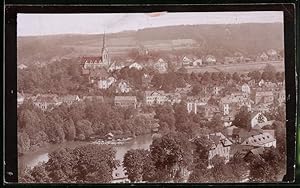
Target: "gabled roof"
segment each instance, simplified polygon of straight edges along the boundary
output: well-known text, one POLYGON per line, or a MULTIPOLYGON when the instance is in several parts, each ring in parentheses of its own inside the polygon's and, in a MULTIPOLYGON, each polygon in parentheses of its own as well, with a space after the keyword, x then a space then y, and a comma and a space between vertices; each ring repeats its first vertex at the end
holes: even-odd
POLYGON ((221 143, 224 147, 232 145, 232 142, 227 138, 220 132, 216 132, 218 133, 213 133, 208 135, 209 140, 213 143, 212 149, 214 149, 214 147, 215 147, 219 144, 221 143))
POLYGON ((86 61, 89 63, 100 63, 102 59, 102 57, 100 56, 85 56, 81 58, 82 63, 83 62, 87 62, 86 61))
POLYGON ((234 128, 232 132, 233 135, 238 135, 241 140, 241 142, 242 142, 248 138, 252 136, 261 134, 263 132, 262 130, 252 129, 250 131, 245 129, 239 128, 234 128))
POLYGON ((261 129, 266 126, 271 125, 274 123, 274 120, 269 120, 271 121, 268 121, 256 124, 253 128, 256 129, 261 129))
POLYGON ((57 95, 47 94, 43 95, 38 95, 36 96, 34 101, 36 102, 51 103, 58 103, 59 101, 57 99, 57 95))
POLYGON ((78 100, 79 96, 78 98, 78 95, 65 95, 67 96, 63 96, 59 97, 59 101, 64 102, 69 101, 73 101, 78 100))
POLYGON ((124 100, 122 101, 127 100, 125 101, 129 100, 133 100, 136 101, 137 100, 136 96, 115 96, 114 100, 116 101, 120 101, 124 100))
POLYGON ((274 142, 272 141, 276 140, 270 133, 264 132, 263 133, 256 135, 251 136, 246 139, 242 144, 245 145, 262 146, 267 143, 274 142))
POLYGON ((165 92, 163 90, 159 90, 157 91, 145 91, 145 95, 148 96, 152 96, 154 94, 165 95, 165 92))
POLYGON ((255 113, 251 113, 251 118, 250 116, 251 120, 256 116, 259 114, 260 114, 265 117, 265 115, 263 113, 259 112, 253 112, 255 113))

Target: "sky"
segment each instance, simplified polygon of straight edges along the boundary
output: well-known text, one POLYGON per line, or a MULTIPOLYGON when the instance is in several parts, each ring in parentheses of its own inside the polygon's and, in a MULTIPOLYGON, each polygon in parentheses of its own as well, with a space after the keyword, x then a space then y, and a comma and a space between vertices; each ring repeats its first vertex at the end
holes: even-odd
POLYGON ((17 14, 17 36, 30 36, 41 35, 64 34, 97 34, 105 32, 106 33, 114 33, 129 30, 136 30, 145 28, 175 25, 186 25, 209 24, 228 24, 251 23, 271 23, 278 22, 283 23, 283 11, 254 11, 250 12, 193 12, 169 13, 165 12, 153 13, 127 13, 91 14, 17 14))

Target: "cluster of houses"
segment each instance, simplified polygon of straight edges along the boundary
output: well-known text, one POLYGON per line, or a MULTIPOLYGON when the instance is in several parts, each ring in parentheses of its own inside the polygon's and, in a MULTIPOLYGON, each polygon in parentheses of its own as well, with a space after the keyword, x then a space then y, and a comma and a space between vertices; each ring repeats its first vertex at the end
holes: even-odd
MULTIPOLYGON (((212 133, 206 136, 210 142, 208 153, 208 168, 213 168, 213 158, 217 155, 224 158, 226 164, 233 156, 238 157, 246 160, 253 155, 260 157, 263 153, 265 149, 271 149, 272 147, 276 148, 276 142, 275 131, 272 129, 265 129, 263 128, 273 124, 274 121, 267 120, 267 118, 261 113, 254 113, 251 122, 251 128, 247 129, 239 128, 235 126, 231 126, 226 128, 221 132, 212 133)), ((190 140, 192 142, 199 136, 197 136, 190 140)))

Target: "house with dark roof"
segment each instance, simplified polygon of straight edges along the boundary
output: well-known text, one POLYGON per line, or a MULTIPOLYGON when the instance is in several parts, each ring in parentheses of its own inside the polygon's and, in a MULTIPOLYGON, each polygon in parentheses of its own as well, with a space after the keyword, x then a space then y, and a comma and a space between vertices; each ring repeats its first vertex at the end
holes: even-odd
POLYGON ((108 67, 111 63, 110 62, 110 57, 108 51, 108 50, 105 45, 105 33, 103 36, 102 48, 101 51, 101 55, 99 56, 85 56, 81 58, 81 62, 83 65, 83 69, 93 69, 106 67, 107 69, 108 67))
POLYGON ((225 158, 225 163, 229 162, 230 156, 230 151, 232 143, 229 139, 224 136, 221 132, 216 132, 218 133, 213 133, 208 135, 208 137, 212 144, 211 145, 210 150, 209 148, 208 161, 209 163, 208 168, 212 168, 213 167, 212 160, 216 155, 218 155, 225 158))

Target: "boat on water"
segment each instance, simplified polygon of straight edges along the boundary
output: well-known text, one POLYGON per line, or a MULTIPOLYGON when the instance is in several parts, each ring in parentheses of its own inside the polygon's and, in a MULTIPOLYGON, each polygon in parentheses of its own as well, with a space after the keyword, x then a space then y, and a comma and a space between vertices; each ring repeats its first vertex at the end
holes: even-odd
POLYGON ((120 145, 124 144, 129 141, 133 139, 134 138, 124 138, 124 139, 108 140, 99 139, 93 142, 94 144, 113 145, 120 145))

